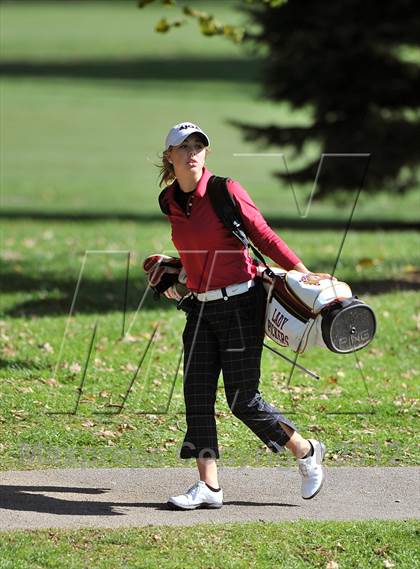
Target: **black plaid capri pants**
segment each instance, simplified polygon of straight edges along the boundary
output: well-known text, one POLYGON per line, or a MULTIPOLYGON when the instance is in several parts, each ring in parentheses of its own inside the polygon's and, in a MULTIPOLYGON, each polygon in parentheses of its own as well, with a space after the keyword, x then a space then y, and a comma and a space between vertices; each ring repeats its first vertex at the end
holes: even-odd
POLYGON ((184 394, 186 413, 187 430, 180 454, 180 458, 219 458, 219 453, 214 410, 219 373, 223 371, 224 387, 228 404, 233 414, 242 421, 274 452, 280 452, 290 438, 279 423, 283 423, 296 430, 292 422, 273 406, 264 401, 259 391, 260 367, 264 333, 265 294, 261 281, 256 278, 256 285, 244 294, 233 296, 226 301, 222 299, 208 302, 192 301, 187 309, 187 322, 183 333, 184 353, 184 394))

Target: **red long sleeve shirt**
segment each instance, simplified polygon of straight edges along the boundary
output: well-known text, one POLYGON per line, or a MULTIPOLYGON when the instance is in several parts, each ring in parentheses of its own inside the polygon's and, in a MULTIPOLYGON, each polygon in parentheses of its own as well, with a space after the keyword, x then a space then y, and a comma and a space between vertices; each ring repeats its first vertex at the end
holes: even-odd
MULTIPOLYGON (((255 277, 257 271, 248 251, 240 242, 222 223, 214 211, 206 191, 207 183, 212 174, 208 169, 204 167, 202 176, 192 196, 186 214, 174 198, 175 182, 166 189, 166 197, 170 212, 168 216, 172 229, 172 240, 178 252, 187 275, 187 287, 194 292, 203 292, 246 281, 255 277)), ((253 244, 265 255, 287 270, 291 270, 300 260, 292 250, 273 232, 248 194, 237 181, 228 180, 228 190, 234 197, 239 207, 246 232, 253 244)))

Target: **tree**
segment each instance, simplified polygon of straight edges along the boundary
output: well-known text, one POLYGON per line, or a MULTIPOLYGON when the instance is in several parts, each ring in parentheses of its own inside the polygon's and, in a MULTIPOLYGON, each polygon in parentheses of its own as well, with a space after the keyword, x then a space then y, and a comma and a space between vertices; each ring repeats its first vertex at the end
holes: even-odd
MULTIPOLYGON (((312 114, 312 125, 291 127, 273 123, 265 126, 239 123, 247 139, 300 153, 307 143, 317 141, 322 153, 371 153, 372 159, 365 184, 371 191, 388 190, 403 192, 419 184, 420 141, 419 107, 420 79, 420 5, 414 0, 370 0, 343 0, 339 2, 313 2, 309 0, 290 0, 286 2, 244 1, 248 12, 261 31, 252 34, 243 29, 240 34, 224 33, 224 27, 211 16, 206 34, 221 33, 237 41, 253 41, 265 49, 264 93, 270 100, 289 103, 293 109, 308 108, 312 114)), ((330 162, 318 181, 317 196, 324 196, 339 188, 350 191, 360 183, 360 165, 355 160, 343 177, 342 161, 330 162)), ((293 183, 313 182, 319 164, 318 158, 287 175, 293 183)), ((200 14, 188 7, 191 15, 200 21, 200 14)), ((278 178, 284 178, 287 174, 277 173, 278 178)), ((201 13, 201 29, 205 19, 201 13)))

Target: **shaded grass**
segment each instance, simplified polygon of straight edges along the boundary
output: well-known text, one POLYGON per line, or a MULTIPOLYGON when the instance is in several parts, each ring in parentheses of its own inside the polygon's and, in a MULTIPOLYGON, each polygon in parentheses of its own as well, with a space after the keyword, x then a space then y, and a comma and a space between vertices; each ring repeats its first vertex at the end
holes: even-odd
POLYGON ((416 546, 420 527, 418 521, 406 521, 393 522, 363 521, 355 522, 300 522, 228 524, 221 525, 213 524, 179 528, 173 527, 155 527, 109 530, 89 530, 67 531, 62 530, 22 531, 7 532, 0 535, 0 569, 34 569, 60 566, 66 568, 79 569, 87 566, 102 569, 121 567, 146 568, 164 567, 182 569, 186 567, 207 568, 247 568, 251 567, 266 568, 275 566, 290 569, 329 566, 343 568, 366 567, 373 568, 394 567, 412 569, 419 566, 419 554, 416 546))
MULTIPOLYGON (((77 223, 40 222, 20 220, 15 222, 3 221, 2 264, 2 309, 5 314, 19 316, 68 315, 78 278, 82 267, 86 251, 90 251, 86 261, 76 309, 78 313, 104 313, 123 310, 127 252, 131 253, 127 308, 135 311, 145 289, 145 283, 141 263, 146 256, 154 252, 176 253, 170 239, 170 229, 168 223, 101 222, 77 223)), ((351 284, 356 294, 374 294, 391 292, 395 290, 418 290, 418 264, 419 237, 415 231, 358 233, 349 231, 337 269, 337 276, 351 284)), ((307 265, 315 270, 330 272, 334 266, 343 234, 339 231, 300 232, 280 229, 279 234, 304 260, 307 265)), ((168 310, 172 304, 164 302, 155 303, 149 294, 145 300, 145 308, 168 310)))

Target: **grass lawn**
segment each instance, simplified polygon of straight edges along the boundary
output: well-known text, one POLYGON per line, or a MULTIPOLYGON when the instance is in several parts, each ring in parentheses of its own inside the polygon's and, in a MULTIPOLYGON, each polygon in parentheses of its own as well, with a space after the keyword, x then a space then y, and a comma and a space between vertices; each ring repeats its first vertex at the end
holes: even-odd
MULTIPOLYGON (((157 302, 146 294, 140 310, 136 311, 146 289, 139 262, 152 251, 170 251, 168 224, 116 222, 52 223, 29 221, 5 221, 3 319, 0 327, 4 341, 2 359, 2 395, 0 403, 2 469, 39 468, 55 465, 139 466, 180 464, 177 455, 184 431, 181 376, 175 380, 184 316, 170 301, 157 302), (139 363, 152 330, 159 323, 158 336, 143 365, 122 412, 114 416, 139 363), (95 321, 99 327, 77 413, 71 414, 74 408, 95 321), (87 257, 72 320, 67 319, 86 249, 103 251, 87 257), (125 340, 121 342, 127 255, 124 251, 132 252, 124 328, 125 340)), ((321 375, 320 383, 296 371, 289 390, 286 386, 290 366, 268 351, 264 352, 262 390, 266 398, 290 412, 304 432, 324 438, 329 449, 329 464, 415 464, 418 460, 415 437, 418 348, 415 340, 418 318, 413 280, 416 275, 412 253, 419 241, 415 232, 349 233, 336 274, 352 283, 353 290, 373 306, 378 319, 377 339, 356 358, 316 349, 300 358, 300 362, 321 375), (339 414, 358 411, 363 414, 339 414)), ((217 407, 223 464, 277 464, 280 458, 265 451, 264 447, 228 410, 220 380, 217 407)), ((333 266, 340 236, 336 231, 318 231, 315 244, 312 232, 284 231, 282 235, 312 267, 328 271, 333 266)))
POLYGON ((211 568, 264 568, 279 567, 289 569, 321 567, 326 568, 398 568, 413 569, 419 566, 419 557, 416 545, 420 528, 419 523, 414 521, 388 522, 369 521, 365 522, 307 522, 226 524, 222 526, 206 525, 179 528, 167 527, 157 528, 153 527, 112 530, 84 530, 72 531, 54 530, 7 533, 0 535, 0 569, 35 569, 60 567, 75 569, 90 567, 97 569, 113 569, 119 567, 146 568, 178 568, 193 567, 198 569, 211 568))

